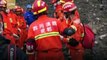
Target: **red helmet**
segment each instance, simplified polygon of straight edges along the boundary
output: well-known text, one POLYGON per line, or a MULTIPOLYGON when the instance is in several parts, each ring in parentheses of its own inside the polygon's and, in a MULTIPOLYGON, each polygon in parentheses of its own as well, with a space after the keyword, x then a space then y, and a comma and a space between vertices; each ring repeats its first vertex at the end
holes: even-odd
POLYGON ((62 7, 62 5, 57 5, 55 11, 56 12, 63 10, 62 7))
POLYGON ((52 4, 56 3, 57 0, 52 0, 51 2, 52 4))
POLYGON ((77 10, 77 7, 74 3, 70 2, 66 2, 62 7, 64 12, 70 12, 75 10, 76 8, 77 10))
POLYGON ((74 2, 74 0, 60 0, 61 3, 72 2, 74 2))
POLYGON ((5 0, 0 0, 0 7, 6 7, 7 3, 7 1, 5 0))
POLYGON ((15 6, 15 11, 18 12, 23 12, 23 8, 22 8, 19 6, 15 6))
POLYGON ((43 1, 39 0, 35 1, 37 0, 35 0, 34 4, 33 2, 32 8, 34 15, 41 13, 48 10, 47 4, 43 1))

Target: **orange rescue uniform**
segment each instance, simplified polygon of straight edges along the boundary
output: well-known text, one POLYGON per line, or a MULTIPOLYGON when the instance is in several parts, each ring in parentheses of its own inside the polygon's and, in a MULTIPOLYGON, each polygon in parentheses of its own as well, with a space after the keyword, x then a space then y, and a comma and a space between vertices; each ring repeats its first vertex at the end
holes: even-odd
POLYGON ((47 17, 46 15, 43 15, 39 17, 38 20, 34 21, 31 25, 28 31, 28 38, 34 38, 35 39, 37 54, 37 60, 64 60, 64 57, 62 51, 62 44, 60 39, 60 35, 59 37, 60 33, 64 30, 65 26, 64 28, 62 27, 61 26, 60 21, 59 21, 56 19, 47 17))
POLYGON ((18 34, 17 25, 16 14, 14 14, 11 10, 8 14, 10 22, 11 22, 12 28, 12 32, 16 34, 18 34))
MULTIPOLYGON (((71 25, 74 25, 77 29, 76 33, 73 35, 71 37, 77 40, 79 42, 82 40, 82 36, 81 36, 83 34, 83 28, 80 19, 79 13, 77 9, 75 10, 75 17, 72 19, 72 21, 71 20, 69 20, 68 21, 64 19, 64 14, 63 14, 62 4, 60 4, 55 6, 57 8, 55 9, 55 14, 53 15, 61 21, 61 24, 62 26, 61 27, 65 27, 65 26, 71 27, 71 25), (70 24, 72 24, 70 25, 70 24)), ((84 48, 83 48, 81 43, 77 46, 75 47, 70 46, 69 44, 67 44, 67 47, 69 48, 70 51, 70 54, 72 58, 72 60, 83 60, 83 55, 84 55, 84 48)), ((65 38, 63 39, 63 42, 68 43, 67 38, 65 38)), ((65 2, 68 2, 69 0, 66 0, 66 1, 64 0, 65 2)), ((63 0, 62 1, 63 2, 63 0)), ((73 0, 72 1, 73 2, 73 0)))
MULTIPOLYGON (((18 29, 18 28, 16 17, 16 13, 15 15, 11 10, 8 14, 9 18, 12 28, 11 31, 12 29, 12 33, 17 35, 18 36, 19 36, 18 29)), ((17 40, 16 38, 12 39, 15 40, 15 44, 17 40)))
MULTIPOLYGON (((73 38, 77 40, 79 42, 80 42, 78 46, 74 47, 69 45, 70 44, 67 44, 68 49, 69 47, 71 58, 72 56, 72 60, 83 60, 84 53, 84 49, 81 43, 83 36, 82 36, 84 32, 83 29, 82 25, 81 24, 80 19, 75 16, 72 20, 65 21, 64 19, 62 22, 62 27, 67 25, 68 27, 75 26, 77 30, 75 33, 76 34, 74 34, 70 37, 73 38)), ((66 43, 69 43, 68 42, 67 38, 64 38, 64 42, 66 43)))
POLYGON ((7 13, 3 12, 0 12, 2 16, 3 20, 2 19, 3 23, 3 34, 7 39, 11 40, 11 44, 15 44, 15 41, 13 36, 12 29, 11 31, 12 27, 7 13))
POLYGON ((21 48, 22 48, 25 40, 26 40, 27 36, 27 28, 26 30, 27 27, 26 22, 23 16, 21 16, 17 15, 17 21, 19 33, 20 34, 20 38, 18 42, 18 46, 21 48))

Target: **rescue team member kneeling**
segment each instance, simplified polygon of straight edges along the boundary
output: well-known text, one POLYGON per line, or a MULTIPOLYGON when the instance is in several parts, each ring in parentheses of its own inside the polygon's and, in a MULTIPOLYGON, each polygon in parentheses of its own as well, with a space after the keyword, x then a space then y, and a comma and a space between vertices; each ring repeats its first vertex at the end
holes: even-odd
POLYGON ((47 12, 48 8, 46 3, 45 2, 40 0, 41 1, 35 1, 33 5, 33 13, 38 16, 38 19, 31 24, 28 31, 28 40, 31 39, 35 39, 35 45, 36 43, 35 47, 36 45, 37 57, 36 55, 37 60, 64 60, 64 58, 62 50, 62 44, 60 38, 60 34, 66 35, 70 35, 69 36, 73 34, 74 34, 74 33, 75 31, 70 27, 71 28, 66 28, 66 25, 65 27, 61 27, 61 22, 58 20, 54 18, 51 18, 47 16, 47 12), (73 30, 74 32, 72 32, 73 30))
POLYGON ((70 54, 72 58, 71 60, 84 60, 83 55, 84 57, 84 47, 83 47, 81 42, 83 38, 84 34, 84 31, 83 26, 79 17, 79 15, 76 15, 77 7, 74 3, 70 2, 65 2, 67 3, 63 4, 62 8, 63 8, 64 15, 66 22, 68 26, 69 27, 70 27, 74 28, 76 32, 74 32, 76 33, 71 36, 67 36, 67 40, 66 38, 68 44, 67 45, 67 46, 69 49, 70 54))

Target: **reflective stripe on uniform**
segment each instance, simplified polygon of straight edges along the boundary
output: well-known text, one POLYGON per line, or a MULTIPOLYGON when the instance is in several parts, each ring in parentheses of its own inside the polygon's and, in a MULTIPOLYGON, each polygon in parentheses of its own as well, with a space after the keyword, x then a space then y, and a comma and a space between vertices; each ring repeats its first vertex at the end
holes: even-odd
POLYGON ((35 15, 45 11, 47 10, 47 7, 44 7, 44 8, 38 11, 39 12, 34 12, 33 14, 35 15))
POLYGON ((50 32, 48 33, 40 34, 36 36, 35 35, 35 40, 36 40, 48 37, 53 36, 59 36, 60 35, 59 32, 50 32))
POLYGON ((46 11, 47 8, 46 7, 42 9, 37 12, 40 13, 44 11, 46 11))
POLYGON ((37 5, 40 6, 41 1, 37 1, 37 5))
POLYGON ((35 15, 38 13, 36 12, 32 13, 35 15))
POLYGON ((4 28, 7 28, 7 23, 4 23, 4 28))
POLYGON ((11 17, 10 20, 11 24, 13 21, 11 17))
POLYGON ((71 26, 76 32, 77 30, 76 26, 72 25, 71 26))
POLYGON ((61 3, 65 3, 65 1, 61 0, 60 1, 61 3))
POLYGON ((84 37, 84 33, 83 34, 82 32, 81 37, 84 37))

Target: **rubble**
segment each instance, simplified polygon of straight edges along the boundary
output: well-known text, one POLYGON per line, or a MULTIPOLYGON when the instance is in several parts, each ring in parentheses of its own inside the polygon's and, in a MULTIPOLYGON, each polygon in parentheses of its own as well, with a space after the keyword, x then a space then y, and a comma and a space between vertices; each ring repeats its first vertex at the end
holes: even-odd
POLYGON ((99 39, 103 40, 106 36, 107 38, 107 34, 102 34, 104 35, 100 35, 99 38, 99 39))

